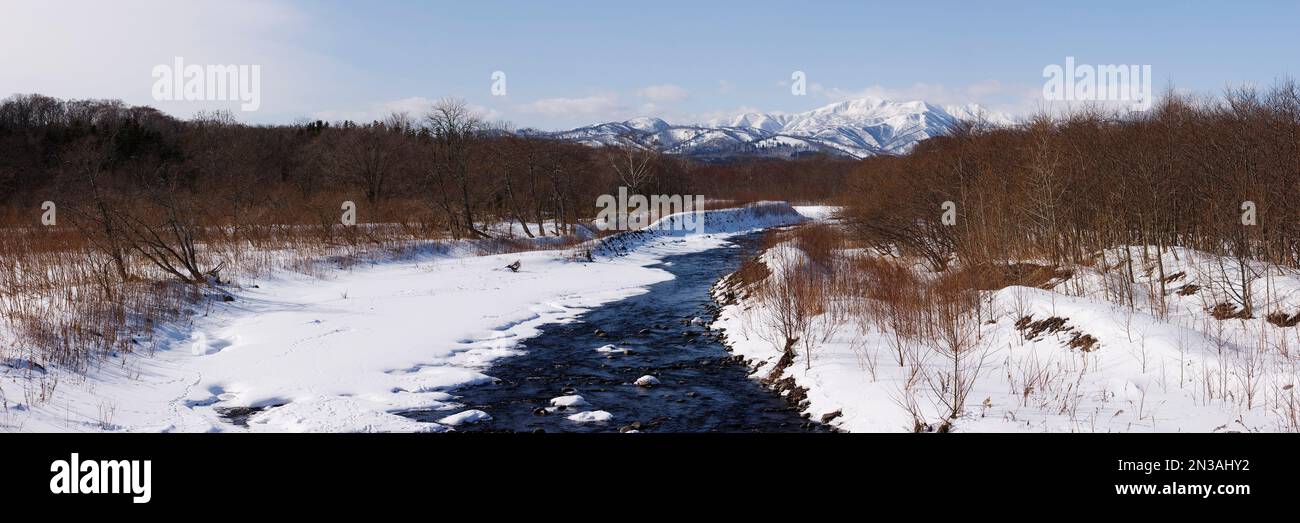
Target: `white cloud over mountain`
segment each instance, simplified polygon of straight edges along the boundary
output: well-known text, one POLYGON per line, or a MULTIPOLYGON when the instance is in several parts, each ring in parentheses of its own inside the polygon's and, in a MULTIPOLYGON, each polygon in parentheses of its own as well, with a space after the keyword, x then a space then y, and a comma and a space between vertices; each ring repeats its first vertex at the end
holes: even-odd
POLYGON ((638 95, 653 102, 675 102, 685 100, 689 96, 687 91, 683 88, 672 84, 665 84, 646 87, 638 90, 638 95))

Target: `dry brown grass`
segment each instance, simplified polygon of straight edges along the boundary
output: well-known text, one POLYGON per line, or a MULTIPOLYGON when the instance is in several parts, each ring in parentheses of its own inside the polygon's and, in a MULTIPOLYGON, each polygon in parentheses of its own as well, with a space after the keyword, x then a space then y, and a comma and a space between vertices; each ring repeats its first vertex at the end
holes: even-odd
POLYGON ((822 267, 832 267, 835 263, 834 258, 838 251, 844 248, 845 240, 843 232, 833 225, 822 223, 810 223, 797 228, 793 232, 793 237, 796 247, 803 251, 812 263, 822 267))
POLYGON ((1300 324, 1300 313, 1290 316, 1284 312, 1279 311, 1277 312, 1272 312, 1266 316, 1266 320, 1273 325, 1280 327, 1293 327, 1300 324))
POLYGON ((960 267, 955 270, 962 274, 961 278, 972 288, 979 290, 997 290, 1010 286, 1024 286, 1050 289, 1055 285, 1068 279, 1074 274, 1071 270, 1055 267, 1023 262, 1021 263, 993 264, 981 264, 970 267, 960 267))
MULTIPOLYGON (((154 336, 155 327, 181 319, 205 306, 208 300, 224 300, 235 285, 275 270, 289 270, 321 277, 328 267, 347 267, 361 260, 412 255, 433 240, 447 239, 446 230, 426 223, 361 224, 349 228, 337 223, 337 213, 322 210, 314 224, 312 213, 267 217, 290 222, 276 225, 211 225, 199 228, 195 254, 205 267, 221 267, 202 284, 184 284, 132 249, 126 250, 125 263, 129 278, 124 282, 112 268, 111 259, 80 229, 67 225, 45 227, 16 220, 0 224, 0 329, 14 334, 5 353, 44 365, 51 363, 79 369, 106 355, 151 352, 158 341, 154 336)), ((540 245, 520 239, 499 238, 474 241, 480 254, 497 254, 537 249, 540 245)), ((581 242, 575 238, 554 239, 543 248, 563 250, 581 242)))

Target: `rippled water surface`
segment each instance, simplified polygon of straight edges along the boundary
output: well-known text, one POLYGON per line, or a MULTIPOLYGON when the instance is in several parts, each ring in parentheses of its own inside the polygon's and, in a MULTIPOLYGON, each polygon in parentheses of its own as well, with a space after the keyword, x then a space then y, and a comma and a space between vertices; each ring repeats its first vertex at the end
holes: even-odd
MULTIPOLYGON (((486 373, 498 379, 496 383, 454 390, 466 408, 486 411, 493 419, 457 427, 462 431, 612 431, 637 429, 644 432, 781 431, 822 430, 820 425, 807 422, 778 395, 747 376, 748 368, 735 360, 707 328, 716 308, 708 289, 720 277, 736 269, 745 253, 758 244, 758 234, 734 239, 734 246, 669 257, 657 266, 675 275, 674 279, 649 286, 649 292, 596 308, 567 323, 544 326, 541 334, 523 343, 527 354, 498 360, 486 373), (610 421, 581 423, 567 419, 572 414, 600 410, 613 414, 610 421), (571 394, 581 395, 588 405, 560 408, 552 407, 551 399, 571 394), (632 384, 645 374, 657 377, 660 383, 649 388, 632 384), (616 352, 601 352, 597 348, 614 344, 616 352)), ((409 417, 432 422, 450 412, 406 412, 409 417)))

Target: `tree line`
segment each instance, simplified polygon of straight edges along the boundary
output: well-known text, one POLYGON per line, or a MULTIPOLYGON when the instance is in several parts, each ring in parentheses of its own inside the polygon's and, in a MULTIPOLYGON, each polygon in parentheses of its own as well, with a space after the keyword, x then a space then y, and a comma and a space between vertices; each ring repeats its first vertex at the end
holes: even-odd
MULTIPOLYGON (((244 125, 225 112, 200 113, 185 121, 148 107, 133 107, 116 100, 61 100, 39 95, 17 95, 0 102, 0 223, 13 227, 37 225, 43 201, 55 202, 61 225, 70 225, 107 260, 104 269, 122 282, 132 278, 129 259, 144 259, 180 281, 201 282, 216 268, 201 259, 200 245, 226 240, 256 243, 270 234, 316 234, 324 242, 379 242, 375 230, 338 228, 341 202, 355 201, 359 222, 399 228, 408 238, 486 238, 508 222, 513 234, 531 237, 567 235, 594 217, 598 195, 616 193, 620 185, 641 194, 701 194, 713 199, 740 200, 775 198, 797 186, 786 178, 791 169, 777 162, 742 162, 732 165, 702 165, 634 147, 593 147, 512 133, 507 124, 485 121, 457 99, 441 99, 422 114, 396 113, 370 123, 303 121, 290 125, 244 125)), ((801 162, 805 165, 836 163, 826 160, 801 162)))
MULTIPOLYGON (((583 218, 587 205, 616 182, 597 152, 561 142, 522 138, 500 130, 472 114, 462 101, 443 100, 421 115, 397 114, 370 123, 314 121, 282 126, 239 125, 228 112, 207 113, 182 121, 147 107, 129 107, 117 101, 59 100, 37 95, 11 96, 0 105, 0 205, 25 208, 41 201, 76 195, 103 202, 119 199, 122 205, 184 197, 200 199, 209 206, 196 218, 208 224, 272 223, 291 224, 313 221, 312 209, 336 215, 339 199, 357 200, 371 222, 415 223, 459 237, 481 236, 481 224, 506 218, 523 223, 529 235, 557 234, 583 218)), ((662 161, 653 174, 669 191, 678 165, 662 161)))
MULTIPOLYGON (((1300 267, 1300 88, 1290 80, 1266 89, 1244 88, 1229 90, 1217 97, 1197 97, 1169 92, 1145 113, 1121 114, 1088 108, 1063 116, 1039 115, 1012 129, 966 125, 952 134, 924 141, 908 156, 864 159, 850 180, 843 217, 857 239, 883 251, 908 253, 926 259, 934 269, 943 269, 955 260, 971 265, 1035 259, 1059 265, 1092 263, 1103 250, 1120 246, 1141 246, 1142 253, 1154 255, 1177 245, 1240 260, 1255 260, 1292 268, 1300 267)), ((1245 293, 1252 275, 1235 275, 1245 293)), ((1114 261, 1132 271, 1131 258, 1114 261)), ((1248 295, 1237 298, 1248 311, 1251 302, 1248 295)), ((1161 282, 1168 277, 1159 266, 1161 282)))

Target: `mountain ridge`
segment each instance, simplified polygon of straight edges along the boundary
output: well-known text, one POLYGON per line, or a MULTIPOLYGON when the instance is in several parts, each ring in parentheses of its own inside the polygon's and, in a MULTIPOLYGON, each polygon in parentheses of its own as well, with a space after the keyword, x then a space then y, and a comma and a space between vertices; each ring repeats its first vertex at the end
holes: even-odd
POLYGON ((898 102, 880 98, 868 97, 837 102, 800 113, 769 113, 751 112, 694 123, 674 125, 658 117, 644 116, 620 122, 605 122, 563 131, 550 132, 527 129, 520 133, 574 141, 592 146, 629 145, 687 157, 720 160, 742 156, 797 157, 801 155, 821 153, 858 158, 880 155, 904 154, 922 140, 949 133, 961 120, 980 120, 996 126, 1014 125, 1015 121, 1010 115, 988 110, 976 104, 939 106, 921 100, 898 102))

